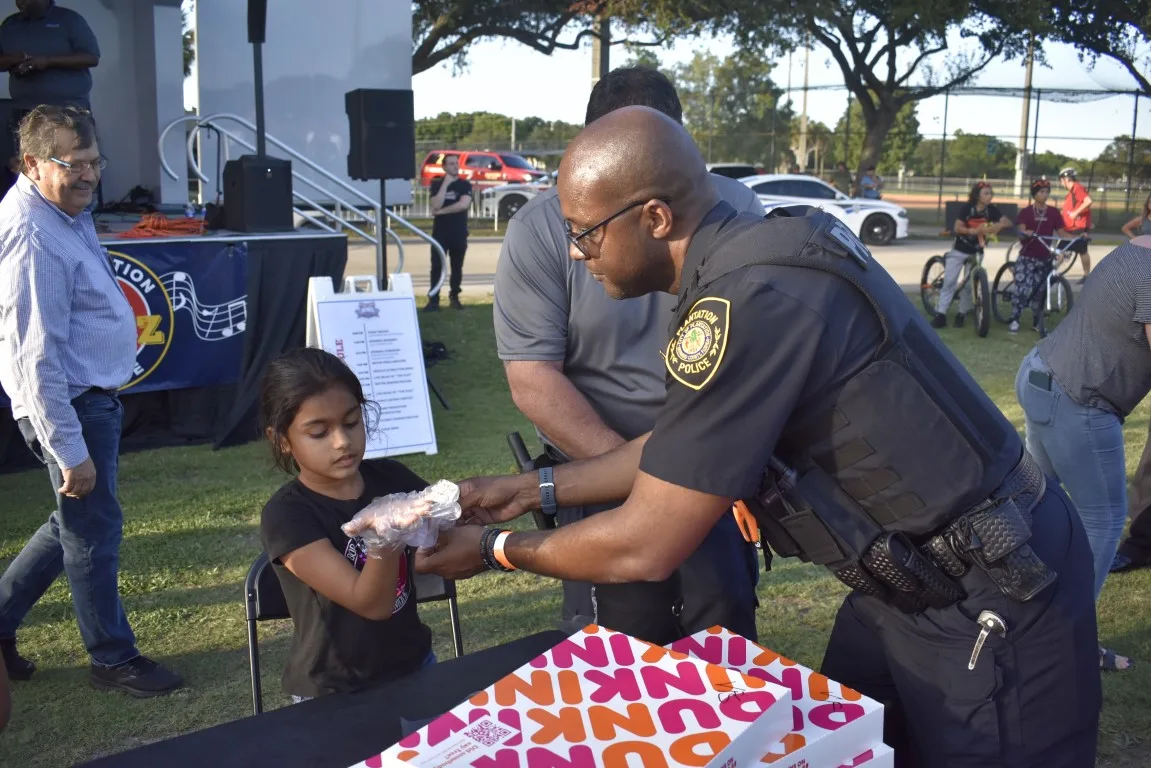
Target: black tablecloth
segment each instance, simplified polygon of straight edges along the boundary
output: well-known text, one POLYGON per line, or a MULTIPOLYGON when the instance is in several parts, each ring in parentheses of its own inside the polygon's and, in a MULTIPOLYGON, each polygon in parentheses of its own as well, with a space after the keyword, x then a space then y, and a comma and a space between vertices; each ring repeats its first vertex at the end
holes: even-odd
POLYGON ((217 768, 264 766, 288 766, 304 768, 346 768, 398 742, 403 736, 400 718, 421 722, 448 711, 475 692, 483 689, 562 641, 567 635, 556 630, 537 634, 510 643, 432 665, 401 681, 353 694, 333 695, 253 716, 111 756, 86 764, 95 768, 179 768, 183 766, 217 768))

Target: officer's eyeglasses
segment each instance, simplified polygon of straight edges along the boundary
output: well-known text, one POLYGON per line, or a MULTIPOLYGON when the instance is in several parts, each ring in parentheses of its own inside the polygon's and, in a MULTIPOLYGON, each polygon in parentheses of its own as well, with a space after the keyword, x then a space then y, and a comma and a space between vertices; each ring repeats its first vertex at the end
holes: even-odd
POLYGON ((589 256, 582 241, 590 234, 605 226, 615 219, 635 208, 646 204, 653 199, 669 204, 673 201, 669 196, 659 198, 650 198, 633 202, 596 224, 577 233, 573 232, 570 223, 565 221, 566 234, 570 242, 585 256, 589 256))
POLYGON ((74 161, 70 162, 61 160, 55 157, 50 157, 49 160, 68 171, 71 176, 79 176, 83 174, 88 170, 101 171, 105 169, 107 165, 107 158, 101 157, 94 161, 74 161))

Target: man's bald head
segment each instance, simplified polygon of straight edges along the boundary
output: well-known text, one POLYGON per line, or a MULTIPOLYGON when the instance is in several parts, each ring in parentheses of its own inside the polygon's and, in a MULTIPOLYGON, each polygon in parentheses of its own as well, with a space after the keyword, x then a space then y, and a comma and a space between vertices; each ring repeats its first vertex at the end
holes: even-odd
POLYGON ((615 110, 586 126, 569 146, 559 169, 558 190, 561 209, 572 239, 571 257, 581 261, 612 297, 623 298, 659 291, 676 291, 688 245, 701 219, 720 201, 696 144, 679 123, 655 109, 632 105, 615 110))
POLYGON ((710 201, 705 211, 715 204, 715 195, 702 157, 693 139, 680 124, 657 110, 641 106, 628 106, 611 112, 585 127, 568 147, 560 167, 559 192, 561 199, 583 208, 584 204, 623 205, 636 200, 671 198, 679 209, 699 208, 698 196, 710 201))

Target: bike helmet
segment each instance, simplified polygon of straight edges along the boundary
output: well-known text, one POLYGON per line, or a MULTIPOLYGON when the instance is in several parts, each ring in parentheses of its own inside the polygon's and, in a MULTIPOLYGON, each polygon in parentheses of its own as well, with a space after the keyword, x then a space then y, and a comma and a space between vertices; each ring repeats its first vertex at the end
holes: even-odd
POLYGON ((1044 189, 1051 190, 1051 184, 1049 180, 1044 177, 1033 181, 1030 187, 1031 196, 1034 197, 1040 190, 1044 189))
POLYGON ((1065 178, 1063 177, 1074 179, 1077 177, 1077 172, 1075 168, 1071 167, 1063 168, 1059 173, 1059 178, 1065 178))

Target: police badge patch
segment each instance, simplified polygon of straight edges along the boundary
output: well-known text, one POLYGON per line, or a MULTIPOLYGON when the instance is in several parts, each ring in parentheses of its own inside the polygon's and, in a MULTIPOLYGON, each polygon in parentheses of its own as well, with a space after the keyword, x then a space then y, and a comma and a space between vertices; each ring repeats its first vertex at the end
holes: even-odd
POLYGON ((668 370, 675 379, 688 387, 698 391, 710 381, 723 358, 726 347, 730 317, 730 302, 726 299, 706 296, 695 303, 668 344, 665 356, 665 362, 668 370))

